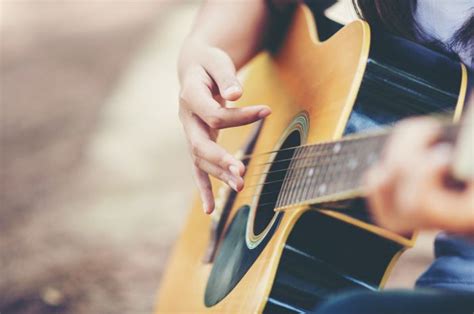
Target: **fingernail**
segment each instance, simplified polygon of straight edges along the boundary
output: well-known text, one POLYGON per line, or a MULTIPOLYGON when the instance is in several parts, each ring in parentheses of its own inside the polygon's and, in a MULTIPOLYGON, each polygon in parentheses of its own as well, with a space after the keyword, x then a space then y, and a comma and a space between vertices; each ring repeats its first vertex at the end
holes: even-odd
POLYGON ((230 165, 229 167, 229 171, 235 176, 240 177, 240 173, 237 166, 233 165, 230 165))
POLYGON ((232 85, 224 90, 224 94, 227 96, 233 95, 234 94, 241 93, 242 90, 241 89, 238 85, 232 85))
POLYGON ((236 191, 237 191, 237 187, 236 183, 231 180, 229 180, 228 183, 231 188, 236 191))
POLYGON ((271 113, 271 110, 267 108, 263 108, 265 109, 261 109, 258 114, 259 119, 260 118, 263 118, 267 116, 271 113))
POLYGON ((207 214, 208 214, 212 213, 213 209, 213 208, 210 207, 209 204, 208 204, 205 202, 202 203, 204 213, 207 214))

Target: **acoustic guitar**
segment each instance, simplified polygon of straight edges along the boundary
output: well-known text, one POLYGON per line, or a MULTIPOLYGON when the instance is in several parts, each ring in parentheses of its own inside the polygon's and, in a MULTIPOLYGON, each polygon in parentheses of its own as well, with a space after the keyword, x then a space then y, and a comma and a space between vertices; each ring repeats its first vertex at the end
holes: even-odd
POLYGON ((157 306, 158 313, 188 312, 245 313, 303 313, 335 294, 348 289, 381 289, 399 255, 414 244, 415 236, 393 233, 378 226, 373 222, 364 205, 360 179, 365 170, 376 161, 387 135, 381 130, 408 116, 431 114, 449 115, 455 122, 461 115, 468 87, 468 71, 464 65, 409 41, 371 29, 365 21, 358 20, 339 29, 328 38, 318 33, 313 15, 307 6, 300 4, 296 8, 284 39, 274 51, 261 53, 247 67, 243 98, 235 105, 268 104, 274 112, 263 123, 222 131, 218 142, 241 158, 246 165, 245 188, 236 194, 217 181, 213 181, 217 207, 211 218, 204 214, 197 196, 183 231, 177 242, 162 280, 157 306), (369 130, 378 130, 376 134, 360 135, 369 130))

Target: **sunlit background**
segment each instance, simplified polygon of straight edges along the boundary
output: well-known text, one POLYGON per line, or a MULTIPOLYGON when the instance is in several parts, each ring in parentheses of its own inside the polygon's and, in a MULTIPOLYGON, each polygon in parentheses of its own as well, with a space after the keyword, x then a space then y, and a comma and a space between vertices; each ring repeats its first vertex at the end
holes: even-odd
MULTIPOLYGON (((175 69, 180 45, 189 30, 199 1, 32 0, 28 1, 0 0, 1 60, 0 158, 1 162, 0 194, 0 313, 151 313, 170 251, 184 221, 192 193, 192 180, 185 142, 177 116, 177 96, 179 87, 175 69)), ((405 255, 397 266, 388 287, 410 287, 416 277, 432 258, 432 234, 423 234, 416 249, 405 255)), ((345 4, 332 13, 341 20, 354 17, 345 4)))

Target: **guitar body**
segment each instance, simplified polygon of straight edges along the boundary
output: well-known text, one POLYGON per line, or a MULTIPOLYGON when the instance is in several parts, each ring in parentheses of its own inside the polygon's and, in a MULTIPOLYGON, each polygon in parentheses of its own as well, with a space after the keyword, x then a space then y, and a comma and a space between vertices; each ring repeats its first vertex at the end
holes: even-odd
POLYGON ((250 63, 244 86, 245 93, 238 105, 266 104, 272 107, 272 115, 266 119, 256 134, 251 125, 221 132, 219 142, 230 151, 239 152, 252 135, 254 139, 250 153, 256 156, 248 160, 244 191, 230 196, 218 181, 212 181, 219 201, 223 206, 212 220, 202 212, 200 200, 195 199, 184 229, 176 244, 161 284, 157 308, 159 313, 186 312, 250 313, 261 312, 302 312, 310 310, 322 300, 346 289, 364 289, 375 290, 383 287, 392 266, 402 251, 413 245, 414 236, 394 234, 375 225, 360 204, 353 211, 327 210, 316 209, 311 202, 302 203, 280 213, 273 210, 277 197, 268 188, 279 191, 281 184, 276 183, 284 178, 285 162, 289 157, 284 148, 334 140, 350 134, 390 125, 404 117, 430 113, 450 113, 455 117, 460 116, 467 88, 467 73, 464 66, 415 44, 383 34, 374 34, 364 21, 356 21, 344 27, 323 43, 319 41, 312 13, 305 5, 296 8, 291 25, 278 52, 260 54, 250 63), (280 153, 264 154, 276 150, 280 153))

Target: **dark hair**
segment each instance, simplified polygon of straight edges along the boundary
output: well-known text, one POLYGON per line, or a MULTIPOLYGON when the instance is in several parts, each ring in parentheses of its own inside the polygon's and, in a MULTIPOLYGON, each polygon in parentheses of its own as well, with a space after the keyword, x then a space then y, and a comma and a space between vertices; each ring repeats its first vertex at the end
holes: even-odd
POLYGON ((452 54, 455 48, 471 48, 471 58, 474 57, 474 8, 470 17, 462 27, 456 32, 448 43, 443 43, 431 36, 425 33, 416 20, 415 15, 417 4, 417 0, 352 0, 354 6, 358 15, 369 22, 373 27, 382 28, 392 33, 423 44, 431 48, 445 53, 452 54))

